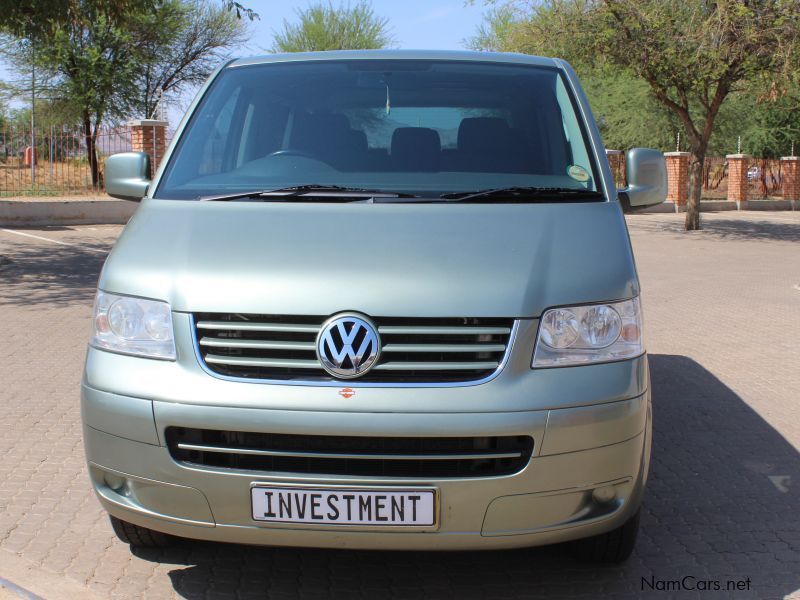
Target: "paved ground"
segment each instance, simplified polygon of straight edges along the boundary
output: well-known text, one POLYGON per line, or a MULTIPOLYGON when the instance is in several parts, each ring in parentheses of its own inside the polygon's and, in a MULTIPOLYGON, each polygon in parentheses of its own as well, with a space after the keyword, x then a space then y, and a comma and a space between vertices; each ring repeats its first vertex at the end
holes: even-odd
POLYGON ((655 405, 654 457, 637 552, 623 567, 599 568, 575 563, 559 548, 489 553, 381 553, 253 548, 202 543, 186 544, 170 550, 134 553, 116 540, 89 487, 83 463, 77 393, 94 285, 104 255, 120 230, 116 227, 0 231, 0 255, 12 260, 0 268, 0 408, 0 575, 49 598, 72 597, 154 598, 367 597, 573 597, 598 598, 673 597, 800 598, 800 271, 800 213, 708 213, 704 232, 683 233, 677 215, 640 215, 628 219, 643 286, 655 405), (699 590, 704 580, 750 579, 749 591, 719 594, 702 591, 662 591, 668 581, 689 575, 699 590))

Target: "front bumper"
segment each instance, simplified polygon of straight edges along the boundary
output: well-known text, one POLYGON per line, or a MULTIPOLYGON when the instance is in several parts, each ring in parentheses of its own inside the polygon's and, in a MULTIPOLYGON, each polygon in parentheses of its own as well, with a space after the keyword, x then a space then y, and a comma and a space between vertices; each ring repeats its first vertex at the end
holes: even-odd
MULTIPOLYGON (((602 402, 601 393, 595 396, 597 402, 585 406, 500 412, 363 412, 271 409, 190 404, 186 402, 142 399, 94 388, 89 372, 81 390, 85 446, 93 485, 106 511, 126 521, 183 537, 228 542, 270 545, 396 549, 469 549, 542 545, 590 536, 618 527, 637 510, 642 495, 650 457, 650 394, 646 387, 633 397, 602 402), (449 435, 454 436, 531 435, 534 439, 534 453, 528 465, 516 474, 498 477, 446 479, 375 478, 273 474, 186 466, 173 460, 164 444, 164 430, 172 425, 283 433, 395 436, 449 435), (312 485, 434 487, 439 491, 440 511, 436 527, 398 530, 385 527, 257 523, 250 518, 250 488, 253 483, 312 485), (613 487, 613 500, 595 501, 594 489, 613 487)), ((632 371, 646 371, 646 356, 627 364, 632 371)), ((493 383, 476 387, 502 394, 502 388, 493 383)), ((127 357, 112 357, 122 361, 138 360, 127 357)))

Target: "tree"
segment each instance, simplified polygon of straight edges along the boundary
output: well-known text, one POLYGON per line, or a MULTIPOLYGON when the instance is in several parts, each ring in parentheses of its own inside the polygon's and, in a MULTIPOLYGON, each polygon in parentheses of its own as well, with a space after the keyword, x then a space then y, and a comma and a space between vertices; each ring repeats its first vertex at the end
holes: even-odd
MULTIPOLYGON (((22 38, 36 37, 42 38, 58 28, 65 25, 73 18, 79 16, 84 8, 82 0, 27 0, 6 2, 0 12, 0 30, 22 38)), ((155 12, 163 0, 105 0, 95 3, 95 8, 112 20, 125 19, 125 15, 132 12, 155 12)), ((243 15, 252 21, 259 18, 258 14, 235 0, 220 0, 223 7, 240 19, 243 15)))
POLYGON ((130 7, 123 10, 109 10, 107 0, 69 0, 70 10, 69 18, 50 30, 45 38, 41 29, 25 38, 17 38, 12 46, 11 58, 20 72, 29 72, 33 66, 50 79, 44 93, 51 98, 60 98, 76 108, 82 128, 93 185, 100 185, 96 142, 100 127, 107 120, 122 119, 152 106, 155 89, 175 90, 207 76, 215 60, 221 58, 224 44, 237 42, 243 38, 242 25, 233 14, 220 9, 211 9, 194 0, 164 0, 152 8, 143 0, 128 0, 121 5, 130 7))
POLYGON ((282 31, 275 34, 272 52, 290 52, 385 48, 393 42, 389 32, 387 18, 377 16, 368 2, 362 1, 352 6, 319 3, 310 6, 306 9, 296 11, 298 22, 293 24, 284 19, 282 31))
POLYGON ((520 20, 525 18, 524 14, 520 14, 511 2, 492 7, 484 16, 484 21, 479 25, 475 35, 464 40, 464 45, 472 50, 496 52, 515 51, 513 38, 513 33, 520 20))
POLYGON ((536 4, 524 4, 525 18, 517 20, 507 37, 518 50, 562 56, 574 63, 593 65, 609 64, 625 70, 646 82, 659 104, 667 109, 682 126, 692 153, 690 168, 690 189, 686 223, 686 230, 700 229, 699 209, 703 165, 721 108, 727 99, 750 82, 760 78, 785 76, 797 57, 800 8, 795 0, 614 0, 546 0, 536 4))
POLYGON ((53 31, 45 41, 33 38, 29 42, 34 52, 21 55, 22 62, 35 65, 39 71, 48 73, 53 80, 47 96, 67 99, 78 108, 93 185, 99 185, 99 163, 96 148, 97 135, 104 120, 124 115, 129 111, 135 91, 134 83, 139 53, 132 32, 136 17, 132 15, 125 19, 116 19, 106 13, 98 1, 83 0, 81 10, 66 24, 53 31))
POLYGON ((231 49, 239 46, 249 38, 249 32, 230 11, 203 3, 191 3, 180 0, 167 0, 159 10, 150 16, 145 16, 139 23, 140 30, 137 34, 142 40, 140 47, 143 52, 143 64, 137 72, 136 83, 139 99, 136 103, 137 111, 145 118, 153 115, 161 98, 168 93, 177 94, 189 87, 203 83, 216 65, 229 57, 231 49))

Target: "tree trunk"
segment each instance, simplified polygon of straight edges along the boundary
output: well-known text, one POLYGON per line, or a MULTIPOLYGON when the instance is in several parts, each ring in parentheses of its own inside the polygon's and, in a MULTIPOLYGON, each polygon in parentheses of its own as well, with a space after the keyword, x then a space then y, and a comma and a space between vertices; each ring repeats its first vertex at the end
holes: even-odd
POLYGON ((92 135, 92 144, 94 159, 94 167, 96 174, 96 180, 95 187, 101 189, 105 188, 103 174, 100 169, 99 158, 97 152, 97 139, 99 132, 99 126, 96 122, 92 135))
POLYGON ((99 182, 99 172, 95 142, 96 138, 92 131, 91 121, 88 116, 84 116, 83 121, 84 133, 83 131, 84 140, 86 147, 87 158, 90 169, 92 186, 97 189, 99 182))
POLYGON ((686 231, 701 230, 700 211, 700 204, 702 191, 703 175, 703 169, 706 151, 705 149, 693 152, 689 168, 689 188, 685 226, 686 231))

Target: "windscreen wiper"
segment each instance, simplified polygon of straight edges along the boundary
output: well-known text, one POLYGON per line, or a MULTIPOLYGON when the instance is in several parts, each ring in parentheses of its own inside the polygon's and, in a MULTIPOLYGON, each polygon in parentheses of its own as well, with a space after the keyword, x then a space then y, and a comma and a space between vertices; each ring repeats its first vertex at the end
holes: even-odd
POLYGON ((494 198, 502 198, 522 203, 526 202, 549 201, 556 199, 560 201, 574 201, 603 200, 604 196, 599 192, 582 189, 554 187, 534 187, 515 186, 502 188, 493 188, 468 192, 456 192, 443 194, 439 197, 454 202, 484 201, 494 198))
POLYGON ((321 184, 305 184, 280 188, 242 192, 215 196, 202 196, 197 199, 201 201, 227 201, 241 199, 258 199, 278 201, 300 198, 305 199, 309 197, 320 198, 334 198, 340 200, 344 198, 351 198, 355 200, 361 200, 365 198, 381 197, 398 198, 411 198, 415 195, 389 191, 321 184))

